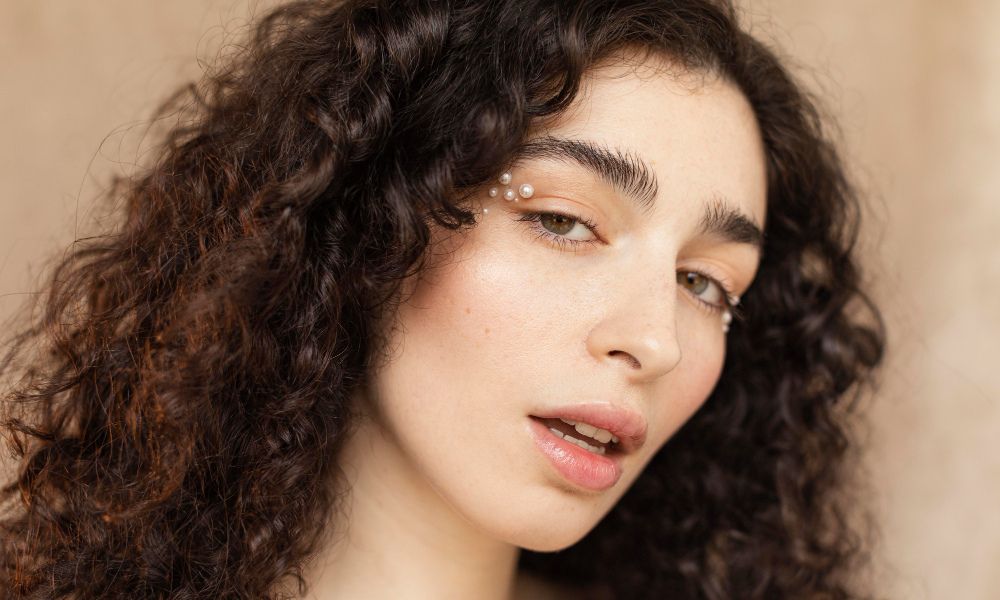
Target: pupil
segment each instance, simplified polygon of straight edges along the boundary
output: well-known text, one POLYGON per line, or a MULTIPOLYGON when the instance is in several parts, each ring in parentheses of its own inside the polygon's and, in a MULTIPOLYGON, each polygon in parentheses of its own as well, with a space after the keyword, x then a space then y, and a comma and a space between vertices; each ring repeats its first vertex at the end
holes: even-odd
POLYGON ((549 215, 542 218, 547 222, 557 221, 556 229, 565 229, 555 231, 555 233, 564 234, 569 232, 573 227, 565 227, 573 222, 572 220, 560 215, 549 215))
POLYGON ((699 294, 707 288, 708 282, 707 278, 704 277, 697 273, 691 272, 680 274, 685 280, 681 283, 685 283, 693 285, 692 289, 695 293, 699 294))

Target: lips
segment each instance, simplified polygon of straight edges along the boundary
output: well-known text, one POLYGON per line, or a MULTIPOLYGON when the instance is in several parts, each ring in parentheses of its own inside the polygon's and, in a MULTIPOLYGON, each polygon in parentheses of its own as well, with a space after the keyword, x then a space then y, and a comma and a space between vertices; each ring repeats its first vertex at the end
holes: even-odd
POLYGON ((552 433, 540 418, 529 418, 527 428, 538 450, 546 457, 556 473, 564 480, 582 491, 593 493, 603 492, 615 486, 622 476, 624 471, 621 453, 602 455, 583 448, 552 433))
POLYGON ((552 418, 557 419, 565 419, 586 423, 610 432, 620 439, 619 448, 625 454, 630 454, 639 450, 645 442, 647 433, 647 426, 645 418, 639 413, 621 406, 617 406, 607 403, 587 403, 551 408, 535 412, 532 416, 544 419, 552 418))

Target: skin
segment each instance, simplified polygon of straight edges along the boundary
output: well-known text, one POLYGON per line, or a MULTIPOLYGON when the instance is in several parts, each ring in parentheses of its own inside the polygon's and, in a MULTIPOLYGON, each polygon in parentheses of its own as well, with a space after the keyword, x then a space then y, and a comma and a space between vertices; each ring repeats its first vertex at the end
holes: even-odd
POLYGON ((757 125, 748 102, 732 84, 713 76, 684 72, 654 57, 641 64, 618 61, 591 71, 573 108, 533 134, 584 139, 639 156, 649 164, 659 183, 655 208, 646 216, 590 171, 574 163, 545 158, 515 163, 512 186, 527 182, 535 187, 534 197, 514 203, 478 194, 485 212, 478 226, 462 234, 436 232, 428 267, 408 283, 409 298, 398 313, 389 362, 356 400, 367 416, 347 444, 343 463, 349 484, 345 513, 338 518, 337 534, 307 573, 312 598, 510 598, 565 597, 562 591, 516 573, 520 548, 549 552, 568 547, 583 538, 619 500, 656 452, 703 404, 718 380, 726 350, 720 315, 699 308, 697 295, 715 302, 717 290, 695 291, 677 282, 677 272, 708 269, 731 283, 733 293, 742 294, 754 279, 760 256, 755 248, 698 233, 703 209, 720 198, 763 228, 766 203, 765 157, 757 125), (536 447, 528 429, 528 416, 539 410, 583 401, 608 402, 638 410, 648 422, 648 441, 638 452, 624 457, 622 479, 603 493, 584 490, 563 479, 536 447), (577 222, 547 228, 548 233, 597 243, 563 250, 538 237, 539 224, 516 220, 531 211, 555 211, 595 221, 600 239, 577 222))

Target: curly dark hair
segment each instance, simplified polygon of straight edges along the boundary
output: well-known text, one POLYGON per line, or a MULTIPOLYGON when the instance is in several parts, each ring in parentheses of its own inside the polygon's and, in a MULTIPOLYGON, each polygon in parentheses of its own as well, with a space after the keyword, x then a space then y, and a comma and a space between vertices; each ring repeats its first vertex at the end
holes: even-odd
POLYGON ((176 119, 140 177, 117 176, 105 197, 123 213, 114 231, 79 241, 54 267, 38 313, 12 337, 0 371, 8 379, 2 432, 18 466, 0 495, 0 593, 6 598, 285 598, 277 583, 289 577, 304 592, 303 565, 335 523, 339 452, 355 418, 348 400, 382 356, 385 317, 399 308, 400 281, 421 268, 433 224, 455 230, 476 224, 468 196, 516 158, 532 125, 563 112, 577 95, 585 70, 626 47, 665 56, 693 70, 719 74, 740 88, 755 112, 767 154, 767 235, 757 279, 744 296, 742 317, 733 323, 721 379, 703 407, 659 452, 615 508, 581 542, 554 554, 522 551, 519 567, 544 579, 585 584, 623 598, 857 598, 850 576, 868 553, 865 530, 850 523, 844 500, 856 408, 885 351, 882 315, 863 289, 855 252, 860 204, 815 106, 769 49, 740 29, 733 6, 721 0, 350 0, 308 1, 275 6, 257 21, 246 45, 164 103, 155 117, 176 119))

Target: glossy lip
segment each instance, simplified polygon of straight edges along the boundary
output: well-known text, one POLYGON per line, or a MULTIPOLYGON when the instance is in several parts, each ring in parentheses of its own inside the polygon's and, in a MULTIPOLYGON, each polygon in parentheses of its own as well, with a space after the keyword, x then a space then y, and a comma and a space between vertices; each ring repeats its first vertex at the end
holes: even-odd
POLYGON ((529 418, 528 422, 530 431, 536 445, 561 475, 568 481, 586 490, 597 492, 606 490, 614 486, 622 476, 621 454, 599 455, 558 437, 549 430, 545 423, 537 418, 529 418))
MULTIPOLYGON (((647 434, 647 424, 645 419, 640 413, 607 403, 586 403, 541 410, 531 415, 541 418, 561 418, 584 423, 609 431, 619 439, 618 447, 624 454, 630 454, 639 450, 645 442, 647 434)), ((590 452, 580 448, 585 452, 590 452)))

